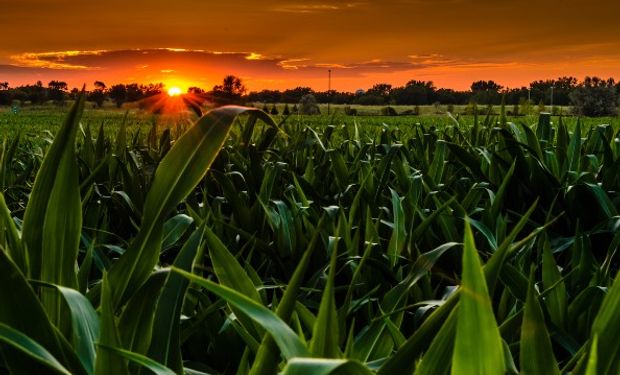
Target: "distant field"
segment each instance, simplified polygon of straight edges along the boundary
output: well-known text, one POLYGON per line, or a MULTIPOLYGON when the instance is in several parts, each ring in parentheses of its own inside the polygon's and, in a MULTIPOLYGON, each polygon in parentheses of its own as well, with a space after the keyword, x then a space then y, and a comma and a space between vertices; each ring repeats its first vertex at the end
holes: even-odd
MULTIPOLYGON (((330 109, 330 115, 327 114, 327 105, 321 104, 321 115, 310 116, 293 114, 286 119, 286 123, 292 126, 304 126, 321 127, 327 125, 351 125, 355 123, 360 126, 396 126, 401 128, 419 125, 439 127, 456 124, 446 111, 446 106, 420 106, 420 115, 379 116, 382 106, 350 106, 358 110, 358 116, 345 115, 343 105, 333 105, 330 109)), ((187 112, 179 114, 155 115, 143 110, 108 107, 97 109, 86 107, 81 124, 88 125, 97 130, 102 124, 106 132, 115 130, 127 115, 127 124, 130 129, 141 128, 148 132, 154 121, 160 130, 190 125, 196 118, 193 113, 187 112)), ((5 135, 19 131, 25 134, 39 134, 45 131, 56 132, 70 107, 70 103, 63 107, 53 105, 20 107, 18 113, 13 113, 11 107, 0 107, 0 134, 5 135)), ((615 128, 620 127, 620 119, 616 117, 606 117, 602 118, 581 118, 582 124, 586 126, 602 124, 610 124, 615 128)), ((461 126, 471 126, 474 121, 474 115, 461 115, 466 106, 454 106, 454 116, 461 126)), ((537 112, 529 116, 507 116, 509 122, 533 124, 537 121, 537 112)), ((576 123, 577 117, 564 115, 563 119, 570 129, 576 123)), ((414 109, 416 106, 393 106, 398 113, 414 109)), ((500 107, 495 105, 493 119, 499 120, 500 107)), ((275 120, 283 121, 286 117, 282 115, 274 115, 275 120)), ((486 114, 481 113, 478 117, 481 122, 485 121, 486 114)), ((284 107, 283 103, 276 106, 281 114, 284 107)), ((559 122, 559 116, 553 116, 552 122, 559 122)), ((562 108, 562 113, 569 113, 568 108, 562 108)))

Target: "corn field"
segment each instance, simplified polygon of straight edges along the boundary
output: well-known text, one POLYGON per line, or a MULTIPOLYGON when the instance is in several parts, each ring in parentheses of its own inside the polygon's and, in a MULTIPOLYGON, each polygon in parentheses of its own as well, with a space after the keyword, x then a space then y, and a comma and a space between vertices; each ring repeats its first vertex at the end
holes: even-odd
POLYGON ((139 132, 121 122, 115 135, 80 124, 84 98, 77 101, 52 139, 36 140, 17 134, 3 139, 0 157, 0 374, 321 374, 536 374, 617 375, 620 371, 620 281, 616 280, 620 234, 620 135, 610 125, 554 124, 548 114, 541 114, 536 124, 508 122, 504 116, 477 118, 470 125, 453 118, 450 126, 306 126, 294 120, 278 123, 258 109, 231 106, 214 109, 186 128, 139 132))

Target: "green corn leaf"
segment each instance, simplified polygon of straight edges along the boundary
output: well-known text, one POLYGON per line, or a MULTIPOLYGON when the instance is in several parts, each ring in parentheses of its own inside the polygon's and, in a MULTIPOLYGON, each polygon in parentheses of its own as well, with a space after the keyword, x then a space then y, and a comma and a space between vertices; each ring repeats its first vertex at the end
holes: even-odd
POLYGON ((502 342, 494 315, 483 271, 474 242, 469 222, 465 222, 465 232, 463 258, 463 272, 455 341, 451 374, 504 374, 505 366, 502 342))
MULTIPOLYGON (((20 234, 11 215, 9 208, 7 207, 4 195, 0 191, 0 233, 2 233, 6 236, 7 248, 6 250, 8 255, 23 273, 27 273, 27 260, 23 250, 20 234)), ((3 238, 2 234, 0 234, 0 238, 3 238)))
POLYGON ((506 191, 508 187, 515 169, 516 163, 516 159, 512 164, 510 168, 504 177, 502 183, 496 193, 493 202, 489 211, 489 215, 490 219, 494 222, 500 213, 500 208, 504 206, 504 202, 506 191))
MULTIPOLYGON (((51 323, 46 314, 43 307, 34 291, 18 268, 8 257, 4 252, 0 251, 0 283, 3 287, 0 290, 0 323, 20 332, 38 343, 72 373, 79 374, 87 374, 76 354, 71 348, 69 344, 51 323)), ((19 374, 35 374, 40 370, 40 366, 26 359, 22 353, 10 348, 4 348, 3 353, 5 361, 12 372, 19 374)))
POLYGON ((618 374, 620 371, 620 361, 617 360, 620 356, 620 342, 617 336, 617 328, 620 327, 620 276, 616 276, 612 286, 609 290, 595 319, 592 328, 592 337, 597 337, 597 347, 598 351, 596 352, 597 374, 602 375, 607 375, 618 374))
POLYGON ((77 176, 77 166, 75 156, 75 140, 79 122, 83 111, 85 97, 82 93, 74 104, 46 154, 35 180, 24 216, 22 235, 25 247, 28 252, 29 276, 34 279, 39 279, 60 285, 73 286, 77 283, 73 269, 77 254, 82 215, 77 176), (44 277, 42 277, 42 267, 46 268, 44 277))
POLYGON ((142 354, 146 353, 150 345, 155 316, 156 307, 168 270, 153 272, 146 281, 129 301, 123 311, 117 324, 119 334, 123 348, 136 353, 142 354))
MULTIPOLYGON (((461 292, 457 291, 449 299, 430 315, 416 331, 413 335, 408 338, 404 345, 384 363, 379 370, 379 375, 389 375, 398 372, 413 373, 415 363, 411 360, 420 356, 430 343, 451 311, 457 303, 461 292)), ((526 224, 538 203, 536 201, 521 218, 510 233, 493 254, 483 269, 489 289, 492 290, 498 278, 508 256, 519 247, 513 247, 513 242, 526 224)))
POLYGON ((296 334, 274 313, 268 309, 236 291, 229 288, 184 271, 172 267, 173 271, 185 277, 191 281, 217 295, 242 311, 269 332, 277 343, 280 350, 287 359, 295 357, 309 357, 309 353, 307 349, 296 334))
POLYGON ((387 250, 390 261, 390 265, 394 267, 405 245, 406 236, 407 232, 405 226, 405 215, 402 203, 397 192, 390 188, 392 204, 393 223, 392 234, 387 250))
POLYGON ((567 326, 565 320, 567 308, 567 299, 566 288, 560 272, 550 248, 548 240, 545 240, 543 245, 542 264, 542 271, 543 285, 545 290, 552 288, 545 299, 545 303, 552 321, 556 326, 562 329, 567 326))
POLYGON ((296 358, 289 361, 282 374, 283 375, 370 375, 375 374, 369 368, 358 362, 353 360, 324 359, 312 358, 296 358))
POLYGON ((171 210, 186 197, 204 176, 226 140, 234 120, 238 115, 249 112, 259 117, 267 123, 275 127, 275 124, 271 118, 257 109, 233 106, 225 106, 210 111, 204 116, 178 140, 162 160, 157 169, 150 189, 146 198, 143 215, 143 221, 138 235, 127 250, 110 269, 109 276, 113 290, 113 305, 117 307, 126 301, 131 293, 136 290, 148 277, 157 262, 161 247, 163 227, 163 221, 171 210))
POLYGON ((143 367, 147 369, 156 375, 176 375, 176 373, 170 369, 154 360, 147 357, 141 354, 122 349, 115 347, 100 345, 103 349, 114 353, 135 364, 143 367))
POLYGON ((538 294, 535 289, 534 284, 534 267, 532 267, 525 306, 521 330, 520 351, 520 363, 521 371, 525 374, 539 375, 552 374, 560 374, 559 368, 554 356, 549 335, 546 328, 543 312, 538 299, 538 294))
POLYGON ((417 375, 448 375, 450 367, 450 361, 445 359, 451 358, 453 354, 454 344, 454 335, 456 326, 458 311, 458 305, 452 311, 439 331, 433 340, 427 352, 423 357, 414 374, 417 375))
POLYGON ((98 344, 97 351, 95 369, 94 375, 105 375, 109 374, 128 375, 129 373, 126 360, 118 354, 104 348, 109 347, 121 347, 121 339, 117 328, 115 315, 112 303, 112 299, 110 283, 106 273, 104 273, 102 283, 101 293, 100 314, 101 318, 100 337, 98 344))
POLYGON ((70 371, 63 367, 61 363, 42 346, 38 343, 22 333, 0 322, 0 341, 25 354, 30 358, 59 373, 71 375, 70 371))
MULTIPOLYGON (((244 295, 259 304, 263 303, 257 290, 247 273, 217 236, 207 227, 205 227, 205 240, 213 266, 216 275, 220 284, 230 288, 244 295)), ((254 324, 251 319, 238 309, 232 306, 232 310, 243 325, 255 338, 259 337, 259 332, 255 329, 254 324)))
POLYGON ((592 341, 586 369, 585 371, 585 375, 597 375, 598 361, 597 362, 598 344, 598 338, 595 334, 592 341))
MULTIPOLYGON (((305 274, 320 237, 325 219, 324 214, 320 219, 312 238, 308 246, 293 275, 289 281, 283 296, 276 310, 276 314, 285 322, 289 321, 294 311, 298 293, 305 274)), ((250 375, 270 375, 276 372, 277 365, 279 361, 279 354, 276 343, 271 335, 265 334, 258 350, 253 364, 250 370, 250 375)))
POLYGON ((72 329, 71 343, 83 366, 89 374, 94 372, 94 368, 96 356, 96 348, 95 343, 98 341, 100 332, 100 322, 97 313, 88 299, 82 294, 74 289, 42 282, 36 282, 36 284, 55 289, 60 293, 68 307, 71 315, 72 329))
MULTIPOLYGON (((170 272, 164 285, 156 307, 151 344, 149 349, 148 356, 178 372, 182 371, 181 345, 180 338, 180 319, 182 304, 189 284, 188 280, 177 274, 170 272)), ((204 233, 205 225, 204 223, 194 231, 175 259, 173 266, 184 271, 191 271, 192 264, 199 250, 204 233)))
MULTIPOLYGON (((338 238, 334 238, 330 240, 331 254, 328 277, 321 300, 318 314, 314 325, 310 350, 313 356, 319 358, 339 358, 341 354, 338 346, 339 334, 338 314, 335 301, 334 288, 336 270, 337 248, 338 238)), ((338 229, 335 233, 339 233, 338 229)))
POLYGON ((176 244, 187 231, 191 225, 194 221, 191 217, 184 214, 179 214, 166 221, 164 224, 163 232, 162 249, 164 251, 169 249, 176 244))

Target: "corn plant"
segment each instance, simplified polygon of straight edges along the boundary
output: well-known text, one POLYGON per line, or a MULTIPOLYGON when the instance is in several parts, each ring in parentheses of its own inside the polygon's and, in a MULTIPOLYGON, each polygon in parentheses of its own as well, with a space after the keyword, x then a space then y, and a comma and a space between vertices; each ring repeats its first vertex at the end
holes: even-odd
POLYGON ((0 368, 10 373, 143 374, 496 374, 618 374, 620 345, 613 335, 620 323, 617 259, 620 151, 617 131, 608 125, 553 124, 549 115, 541 114, 537 124, 514 123, 490 116, 468 123, 452 118, 449 126, 412 126, 310 125, 302 118, 277 124, 261 110, 228 106, 210 111, 191 126, 160 130, 154 121, 147 133, 120 120, 113 135, 80 122, 84 98, 76 102, 51 142, 29 142, 18 135, 2 142, 0 165, 0 282, 0 368))

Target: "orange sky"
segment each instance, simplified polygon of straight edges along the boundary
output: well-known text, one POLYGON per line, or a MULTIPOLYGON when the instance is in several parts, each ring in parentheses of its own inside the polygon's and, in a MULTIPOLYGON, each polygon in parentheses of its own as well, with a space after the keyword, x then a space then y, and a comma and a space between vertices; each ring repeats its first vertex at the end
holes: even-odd
POLYGON ((412 79, 431 80, 439 87, 467 89, 473 80, 492 79, 509 88, 525 85, 533 80, 572 75, 581 79, 586 75, 620 78, 620 3, 616 0, 564 1, 537 0, 489 0, 275 1, 213 1, 111 0, 104 2, 60 0, 3 0, 0 12, 0 81, 8 81, 12 86, 54 79, 66 80, 70 86, 92 85, 95 79, 110 84, 120 82, 158 82, 185 87, 194 85, 209 89, 227 74, 240 75, 250 90, 290 88, 307 85, 318 90, 327 90, 327 68, 333 71, 332 89, 351 91, 384 82, 401 85, 412 79))

